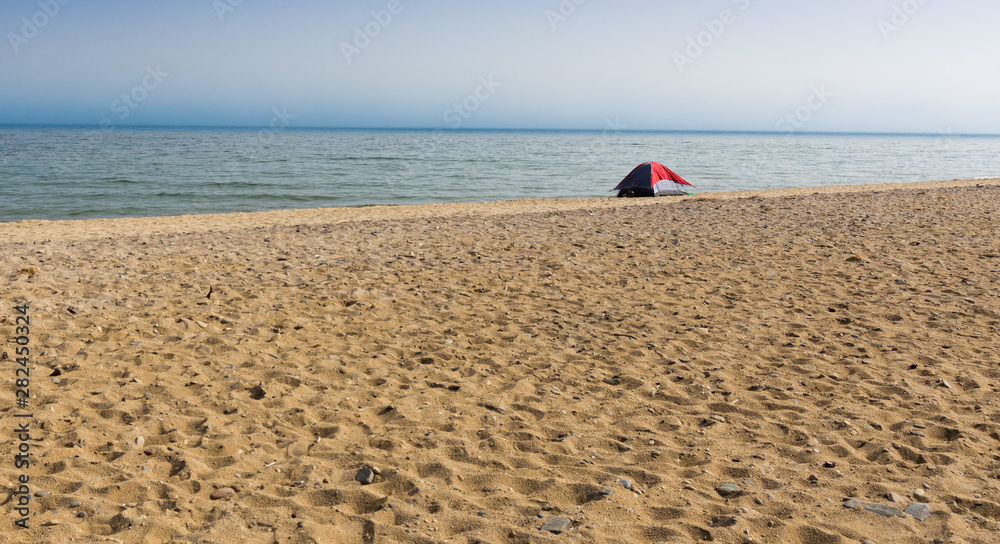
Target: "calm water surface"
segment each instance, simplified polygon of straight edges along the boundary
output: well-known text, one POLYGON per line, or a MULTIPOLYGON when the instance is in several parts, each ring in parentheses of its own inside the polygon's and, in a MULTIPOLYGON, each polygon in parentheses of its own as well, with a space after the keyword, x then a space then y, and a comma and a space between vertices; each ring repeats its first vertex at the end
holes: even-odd
POLYGON ((695 192, 729 191, 1000 176, 1000 137, 841 135, 788 135, 720 133, 640 133, 485 131, 246 130, 232 129, 135 129, 104 131, 80 128, 0 128, 0 221, 27 219, 66 219, 238 212, 301 208, 487 201, 527 198, 610 197, 616 183, 638 164, 649 160, 660 161, 695 185, 695 192))

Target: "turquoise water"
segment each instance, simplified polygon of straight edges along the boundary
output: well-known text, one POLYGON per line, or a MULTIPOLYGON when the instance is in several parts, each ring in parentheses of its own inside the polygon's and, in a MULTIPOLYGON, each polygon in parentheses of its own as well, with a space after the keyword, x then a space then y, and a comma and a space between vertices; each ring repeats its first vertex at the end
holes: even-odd
POLYGON ((0 128, 0 221, 152 216, 323 207, 489 201, 536 197, 552 198, 611 197, 616 183, 638 164, 651 160, 663 163, 695 185, 695 193, 984 177, 1000 177, 1000 137, 703 133, 467 131, 163 129, 0 128))

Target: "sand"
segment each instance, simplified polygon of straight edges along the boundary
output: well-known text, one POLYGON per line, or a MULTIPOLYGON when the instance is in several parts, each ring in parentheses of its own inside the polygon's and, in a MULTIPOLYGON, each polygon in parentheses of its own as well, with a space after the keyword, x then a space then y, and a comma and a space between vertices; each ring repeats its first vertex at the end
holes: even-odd
POLYGON ((992 543, 1000 541, 1000 180, 976 181, 698 195, 687 198, 550 200, 62 222, 34 221, 0 224, 0 334, 4 339, 0 484, 6 488, 0 542, 667 543, 992 543), (14 405, 16 302, 29 301, 30 399, 26 408, 14 405), (20 476, 30 477, 30 529, 15 528, 20 476), (30 468, 16 468, 17 425, 29 422, 30 468))

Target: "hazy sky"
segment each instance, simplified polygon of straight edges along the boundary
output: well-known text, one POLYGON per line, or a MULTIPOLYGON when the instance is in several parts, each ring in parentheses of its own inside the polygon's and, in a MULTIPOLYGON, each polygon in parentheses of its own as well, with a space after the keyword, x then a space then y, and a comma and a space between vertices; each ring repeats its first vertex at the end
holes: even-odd
POLYGON ((989 0, 463 0, 1 0, 0 13, 0 124, 159 125, 230 125, 292 127, 532 128, 1000 133, 1000 2, 989 0))

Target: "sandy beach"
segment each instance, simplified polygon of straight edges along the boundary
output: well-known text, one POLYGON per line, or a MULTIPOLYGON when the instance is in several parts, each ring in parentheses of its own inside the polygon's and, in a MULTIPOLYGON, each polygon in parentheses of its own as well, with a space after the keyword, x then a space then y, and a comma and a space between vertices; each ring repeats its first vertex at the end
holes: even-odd
POLYGON ((0 224, 0 334, 4 340, 0 482, 4 489, 0 542, 479 543, 1000 543, 1000 179, 693 195, 679 198, 543 200, 76 221, 26 221, 0 224), (18 337, 30 348, 30 398, 19 408, 15 395, 18 337), (30 330, 20 330, 16 305, 27 300, 30 330), (18 501, 27 501, 27 529, 16 527, 18 501), (30 449, 30 467, 15 466, 18 448, 30 449), (27 441, 13 431, 24 423, 31 429, 27 441))

